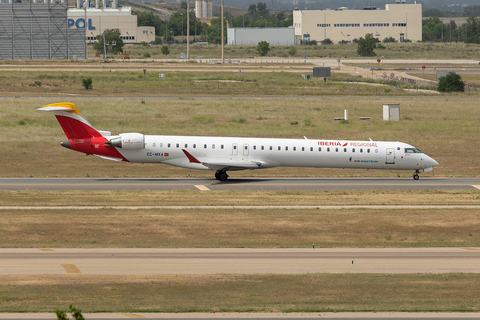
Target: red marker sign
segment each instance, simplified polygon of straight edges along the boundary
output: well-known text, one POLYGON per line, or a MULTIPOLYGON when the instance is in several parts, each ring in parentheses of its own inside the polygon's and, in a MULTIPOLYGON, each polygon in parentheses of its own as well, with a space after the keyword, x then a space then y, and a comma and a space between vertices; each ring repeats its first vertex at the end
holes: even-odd
POLYGON ((426 68, 425 64, 424 66, 423 64, 422 69, 425 70, 426 68))
POLYGON ((381 59, 377 59, 377 62, 380 63, 381 61, 381 59))

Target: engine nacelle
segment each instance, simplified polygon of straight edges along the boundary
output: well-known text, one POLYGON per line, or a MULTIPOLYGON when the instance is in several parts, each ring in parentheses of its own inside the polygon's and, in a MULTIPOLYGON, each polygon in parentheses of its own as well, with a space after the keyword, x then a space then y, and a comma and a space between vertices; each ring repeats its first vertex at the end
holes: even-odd
POLYGON ((113 147, 121 148, 126 150, 130 150, 143 149, 145 146, 145 138, 143 134, 137 133, 127 133, 123 134, 120 134, 118 138, 115 138, 107 142, 105 142, 105 144, 113 147))

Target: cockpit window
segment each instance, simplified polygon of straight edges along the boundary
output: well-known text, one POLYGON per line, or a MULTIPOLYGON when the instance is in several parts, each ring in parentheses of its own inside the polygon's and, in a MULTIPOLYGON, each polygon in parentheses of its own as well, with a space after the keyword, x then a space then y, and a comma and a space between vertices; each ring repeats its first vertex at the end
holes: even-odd
POLYGON ((422 153, 419 149, 415 148, 405 148, 405 153, 422 153))

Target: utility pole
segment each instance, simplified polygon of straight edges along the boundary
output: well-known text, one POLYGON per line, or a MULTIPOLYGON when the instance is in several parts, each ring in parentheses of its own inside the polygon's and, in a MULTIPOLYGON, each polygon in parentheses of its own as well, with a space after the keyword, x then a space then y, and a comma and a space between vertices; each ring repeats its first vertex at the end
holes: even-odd
POLYGON ((187 0, 187 60, 189 59, 190 55, 189 41, 190 27, 189 19, 190 13, 190 5, 189 7, 190 0, 187 0))
POLYGON ((222 53, 222 63, 224 60, 224 0, 222 0, 221 3, 221 35, 222 53))

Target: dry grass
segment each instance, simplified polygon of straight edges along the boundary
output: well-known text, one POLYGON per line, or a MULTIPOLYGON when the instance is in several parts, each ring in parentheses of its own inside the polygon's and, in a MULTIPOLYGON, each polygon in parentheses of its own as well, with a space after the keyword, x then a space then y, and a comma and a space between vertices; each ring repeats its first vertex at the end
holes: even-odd
POLYGON ((169 209, 134 210, 65 210, 0 210, 0 242, 2 247, 29 247, 40 248, 57 247, 78 248, 130 247, 195 248, 244 247, 263 248, 281 247, 308 248, 314 243, 317 247, 455 247, 462 246, 475 247, 480 246, 480 213, 475 209, 430 210, 426 209, 398 210, 377 210, 363 209, 341 210, 326 210, 238 209, 234 210, 214 209, 173 210, 169 209))
MULTIPOLYGON (((263 137, 327 139, 402 141, 412 144, 438 161, 441 165, 426 175, 443 176, 479 176, 480 149, 472 147, 480 144, 480 122, 478 103, 473 99, 437 99, 357 98, 287 99, 237 99, 233 98, 181 99, 146 99, 143 105, 140 98, 45 98, 4 98, 0 107, 0 133, 3 142, 0 163, 0 177, 186 177, 188 173, 195 177, 214 177, 211 171, 196 171, 162 165, 118 163, 84 155, 61 147, 59 142, 67 139, 53 115, 45 112, 38 112, 34 109, 49 103, 68 101, 75 103, 96 128, 110 131, 114 134, 125 132, 139 132, 147 134, 263 137), (400 103, 401 122, 386 122, 382 120, 382 103, 400 103), (332 118, 343 115, 343 109, 349 109, 350 124, 341 124, 332 118), (371 116, 371 121, 356 120, 361 116, 371 116), (203 123, 197 119, 210 119, 203 123), (239 123, 238 119, 246 120, 239 123)), ((274 169, 236 172, 232 176, 275 177, 316 177, 320 176, 363 177, 381 176, 392 177, 398 174, 390 171, 325 170, 319 169, 278 168, 274 169)), ((409 177, 412 172, 397 172, 401 177, 409 177)))
POLYGON ((200 195, 198 191, 182 190, 160 191, 125 191, 121 190, 111 191, 81 191, 77 190, 57 191, 36 191, 32 190, 12 191, 0 191, 0 206, 136 206, 208 206, 212 205, 219 206, 280 206, 303 205, 307 206, 326 205, 459 205, 480 205, 479 190, 467 190, 445 191, 437 190, 381 191, 243 191, 215 191, 213 186, 213 190, 200 195))
POLYGON ((86 312, 227 312, 231 311, 246 312, 279 312, 392 311, 465 311, 477 311, 480 307, 478 299, 480 292, 480 275, 466 274, 424 275, 414 274, 392 275, 374 274, 309 274, 307 275, 248 275, 162 276, 141 275, 135 276, 88 276, 84 275, 66 276, 0 276, 0 312, 51 312, 56 308, 67 310, 70 303, 86 312))

